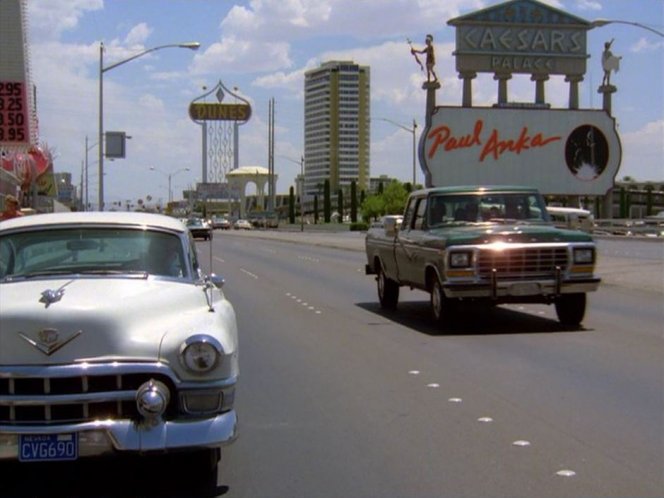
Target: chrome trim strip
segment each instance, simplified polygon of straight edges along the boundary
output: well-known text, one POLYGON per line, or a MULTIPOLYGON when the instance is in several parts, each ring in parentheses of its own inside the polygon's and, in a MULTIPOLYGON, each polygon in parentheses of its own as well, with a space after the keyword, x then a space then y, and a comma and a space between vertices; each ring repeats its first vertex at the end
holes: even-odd
POLYGON ((136 392, 135 390, 126 390, 124 391, 110 391, 96 392, 84 394, 62 395, 26 395, 16 396, 18 395, 4 396, 0 395, 0 406, 51 406, 68 404, 98 403, 120 401, 130 401, 134 399, 136 392))

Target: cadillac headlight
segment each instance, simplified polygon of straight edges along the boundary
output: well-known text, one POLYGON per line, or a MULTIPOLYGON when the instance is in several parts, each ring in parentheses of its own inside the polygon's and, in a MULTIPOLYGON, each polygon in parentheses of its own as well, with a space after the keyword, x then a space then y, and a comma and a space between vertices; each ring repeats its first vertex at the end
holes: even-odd
POLYGON ((590 264, 594 263, 594 250, 591 248, 575 248, 573 256, 574 260, 574 264, 590 264))
POLYGON ((217 366, 223 353, 223 348, 219 342, 214 337, 206 335, 197 335, 189 338, 182 344, 180 355, 182 363, 189 371, 200 374, 209 372, 217 366))
POLYGON ((450 254, 449 259, 449 263, 451 268, 465 268, 471 266, 472 256, 472 252, 454 252, 450 254))

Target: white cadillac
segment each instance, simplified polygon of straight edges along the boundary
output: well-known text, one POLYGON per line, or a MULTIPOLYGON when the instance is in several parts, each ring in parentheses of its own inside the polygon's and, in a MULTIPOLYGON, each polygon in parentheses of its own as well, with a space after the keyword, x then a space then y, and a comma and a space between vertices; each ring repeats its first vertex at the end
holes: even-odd
POLYGON ((221 447, 235 440, 237 427, 234 396, 238 373, 238 345, 236 316, 221 290, 222 278, 203 275, 192 236, 181 221, 160 215, 132 213, 93 212, 34 215, 0 222, 0 459, 23 461, 68 460, 91 456, 126 453, 154 454, 179 452, 189 462, 205 463, 206 475, 215 479, 221 447))

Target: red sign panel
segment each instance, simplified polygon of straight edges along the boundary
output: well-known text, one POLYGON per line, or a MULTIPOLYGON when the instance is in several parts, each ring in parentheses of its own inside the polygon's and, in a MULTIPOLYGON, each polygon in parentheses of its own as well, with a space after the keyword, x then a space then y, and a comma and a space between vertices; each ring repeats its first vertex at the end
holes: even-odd
POLYGON ((0 145, 13 145, 28 144, 30 139, 29 124, 28 104, 26 96, 26 83, 20 82, 0 81, 0 145))

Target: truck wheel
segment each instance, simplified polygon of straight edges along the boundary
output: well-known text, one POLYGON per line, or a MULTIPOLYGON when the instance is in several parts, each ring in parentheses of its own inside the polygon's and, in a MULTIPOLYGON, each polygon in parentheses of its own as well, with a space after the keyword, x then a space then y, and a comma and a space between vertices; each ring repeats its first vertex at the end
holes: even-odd
POLYGON ((435 278, 431 286, 430 297, 431 311, 433 318, 436 323, 442 323, 444 319, 446 303, 446 299, 441 284, 437 278, 435 278))
POLYGON ((563 325, 570 326, 578 326, 584 318, 586 307, 586 293, 576 293, 574 294, 564 294, 555 299, 555 305, 556 312, 559 320, 563 325))
POLYGON ((377 290, 380 303, 382 308, 392 310, 396 309, 399 296, 399 285, 393 280, 388 278, 381 267, 378 268, 377 283, 377 290))

